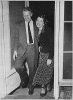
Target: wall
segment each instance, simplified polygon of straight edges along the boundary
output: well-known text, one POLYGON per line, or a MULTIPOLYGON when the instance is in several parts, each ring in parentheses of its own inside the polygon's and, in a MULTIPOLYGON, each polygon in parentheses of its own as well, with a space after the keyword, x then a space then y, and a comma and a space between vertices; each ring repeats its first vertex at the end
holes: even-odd
POLYGON ((15 23, 19 21, 23 20, 22 12, 22 8, 25 6, 25 2, 23 1, 10 1, 9 4, 9 10, 10 24, 10 31, 11 45, 11 66, 12 64, 11 68, 14 64, 13 55, 14 42, 15 32, 15 23))

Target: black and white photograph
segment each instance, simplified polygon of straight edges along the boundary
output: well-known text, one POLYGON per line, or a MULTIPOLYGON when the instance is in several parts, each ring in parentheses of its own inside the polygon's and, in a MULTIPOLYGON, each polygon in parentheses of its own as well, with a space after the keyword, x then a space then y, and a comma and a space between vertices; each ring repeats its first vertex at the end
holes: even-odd
POLYGON ((0 3, 0 99, 45 99, 58 100, 58 99, 62 100, 67 99, 71 100, 73 98, 72 93, 73 95, 73 73, 72 75, 73 67, 73 17, 73 1, 69 0, 70 1, 60 0, 36 0, 38 1, 30 0, 8 0, 1 0, 0 3))

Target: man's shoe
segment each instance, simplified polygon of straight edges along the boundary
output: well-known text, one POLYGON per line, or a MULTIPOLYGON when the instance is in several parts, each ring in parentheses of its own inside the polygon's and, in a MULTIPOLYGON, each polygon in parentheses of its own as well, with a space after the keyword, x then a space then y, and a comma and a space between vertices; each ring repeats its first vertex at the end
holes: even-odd
POLYGON ((24 83, 26 82, 21 82, 20 84, 20 88, 27 88, 27 84, 24 83))
POLYGON ((31 86, 31 88, 29 88, 29 95, 32 95, 34 92, 34 86, 31 86))
POLYGON ((29 90, 29 95, 32 95, 33 94, 33 90, 29 90))

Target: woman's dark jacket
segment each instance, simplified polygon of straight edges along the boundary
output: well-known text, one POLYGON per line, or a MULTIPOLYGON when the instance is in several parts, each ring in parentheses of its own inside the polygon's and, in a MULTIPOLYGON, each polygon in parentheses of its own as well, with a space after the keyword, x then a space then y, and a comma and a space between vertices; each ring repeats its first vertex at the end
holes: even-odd
POLYGON ((45 53, 49 53, 49 55, 48 59, 52 59, 54 55, 54 40, 53 36, 54 38, 53 34, 54 36, 52 29, 49 27, 45 26, 42 30, 40 35, 39 38, 39 42, 40 48, 41 46, 40 52, 45 53))

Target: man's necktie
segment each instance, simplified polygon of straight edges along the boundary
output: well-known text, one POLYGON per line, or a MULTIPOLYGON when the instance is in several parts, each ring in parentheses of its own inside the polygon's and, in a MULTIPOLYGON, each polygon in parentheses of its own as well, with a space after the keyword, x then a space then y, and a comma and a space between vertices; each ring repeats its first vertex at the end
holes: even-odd
POLYGON ((29 24, 29 21, 28 23, 28 28, 29 40, 30 43, 33 43, 32 36, 31 37, 31 32, 29 24))

